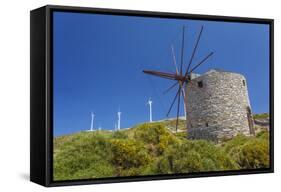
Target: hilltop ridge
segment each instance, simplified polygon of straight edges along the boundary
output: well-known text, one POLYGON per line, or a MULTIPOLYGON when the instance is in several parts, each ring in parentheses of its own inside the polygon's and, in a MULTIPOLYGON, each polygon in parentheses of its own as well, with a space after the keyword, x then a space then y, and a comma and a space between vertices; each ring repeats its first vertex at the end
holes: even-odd
MULTIPOLYGON (((265 168, 269 167, 269 135, 266 129, 261 131, 254 137, 248 137, 239 135, 230 140, 226 140, 219 144, 214 143, 202 140, 188 140, 186 131, 175 133, 173 129, 174 120, 169 120, 165 121, 139 124, 129 129, 114 132, 105 130, 90 132, 82 132, 54 138, 54 180, 88 179, 93 178, 115 177, 143 175, 155 175, 166 174, 216 171, 246 169, 261 168, 265 168)), ((179 129, 185 124, 181 119, 179 129)))

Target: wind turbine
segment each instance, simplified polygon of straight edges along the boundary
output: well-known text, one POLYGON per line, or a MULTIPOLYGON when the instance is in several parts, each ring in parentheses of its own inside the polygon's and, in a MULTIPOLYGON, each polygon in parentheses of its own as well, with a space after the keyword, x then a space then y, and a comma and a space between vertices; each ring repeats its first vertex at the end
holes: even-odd
POLYGON ((152 101, 150 97, 146 105, 149 105, 150 113, 150 122, 152 122, 152 101))
POLYGON ((92 111, 91 114, 91 124, 90 131, 93 131, 95 129, 93 128, 95 115, 92 111))
POLYGON ((117 113, 118 117, 117 128, 117 130, 120 130, 121 120, 121 114, 120 107, 117 113))

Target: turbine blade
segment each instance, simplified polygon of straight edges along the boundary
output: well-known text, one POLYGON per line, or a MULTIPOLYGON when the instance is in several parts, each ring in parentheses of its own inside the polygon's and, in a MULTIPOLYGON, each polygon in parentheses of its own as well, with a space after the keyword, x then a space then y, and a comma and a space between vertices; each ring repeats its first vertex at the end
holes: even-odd
POLYGON ((180 91, 180 89, 178 89, 177 94, 176 94, 170 107, 166 116, 168 117, 171 110, 176 100, 179 95, 180 91))
POLYGON ((199 44, 200 38, 201 40, 201 35, 203 30, 203 26, 201 26, 201 29, 199 35, 198 35, 196 43, 192 53, 192 55, 189 61, 188 65, 185 75, 186 77, 187 75, 189 72, 188 72, 194 57, 198 46, 199 44))
POLYGON ((176 74, 180 74, 179 73, 177 66, 176 59, 174 51, 174 49, 173 45, 171 45, 171 49, 173 60, 174 65, 176 70, 176 74))
POLYGON ((183 26, 182 42, 181 57, 180 71, 180 75, 182 75, 183 60, 184 50, 184 40, 185 30, 185 26, 183 26))
POLYGON ((202 64, 211 56, 212 56, 214 52, 212 52, 209 54, 202 60, 192 69, 190 70, 190 74, 191 73, 202 64))
POLYGON ((178 84, 178 82, 176 82, 166 90, 162 93, 165 94, 168 92, 178 84))

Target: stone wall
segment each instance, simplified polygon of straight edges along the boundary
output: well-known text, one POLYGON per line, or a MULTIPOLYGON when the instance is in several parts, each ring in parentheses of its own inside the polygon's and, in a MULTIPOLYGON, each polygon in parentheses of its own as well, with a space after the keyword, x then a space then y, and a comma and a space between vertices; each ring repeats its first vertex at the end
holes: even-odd
POLYGON ((250 119, 252 122, 251 111, 248 115, 248 113, 251 109, 248 95, 246 79, 240 74, 214 70, 212 70, 196 78, 192 79, 192 84, 188 83, 186 86, 186 100, 187 106, 186 110, 187 118, 187 125, 188 135, 190 139, 205 139, 217 142, 224 138, 231 138, 240 133, 246 135, 250 135, 250 129, 248 116, 250 113, 250 119))

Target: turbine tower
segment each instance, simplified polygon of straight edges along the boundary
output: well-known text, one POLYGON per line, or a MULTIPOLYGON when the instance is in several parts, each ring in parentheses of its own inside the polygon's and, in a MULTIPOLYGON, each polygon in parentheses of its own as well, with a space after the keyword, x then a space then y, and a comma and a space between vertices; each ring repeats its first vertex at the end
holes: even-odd
POLYGON ((118 117, 117 131, 118 130, 120 130, 121 120, 121 114, 120 107, 117 113, 118 117))
POLYGON ((91 124, 90 131, 93 131, 95 129, 93 128, 95 115, 92 111, 91 114, 91 124))
POLYGON ((152 101, 150 97, 147 104, 148 106, 149 104, 150 114, 150 122, 152 122, 152 101))

